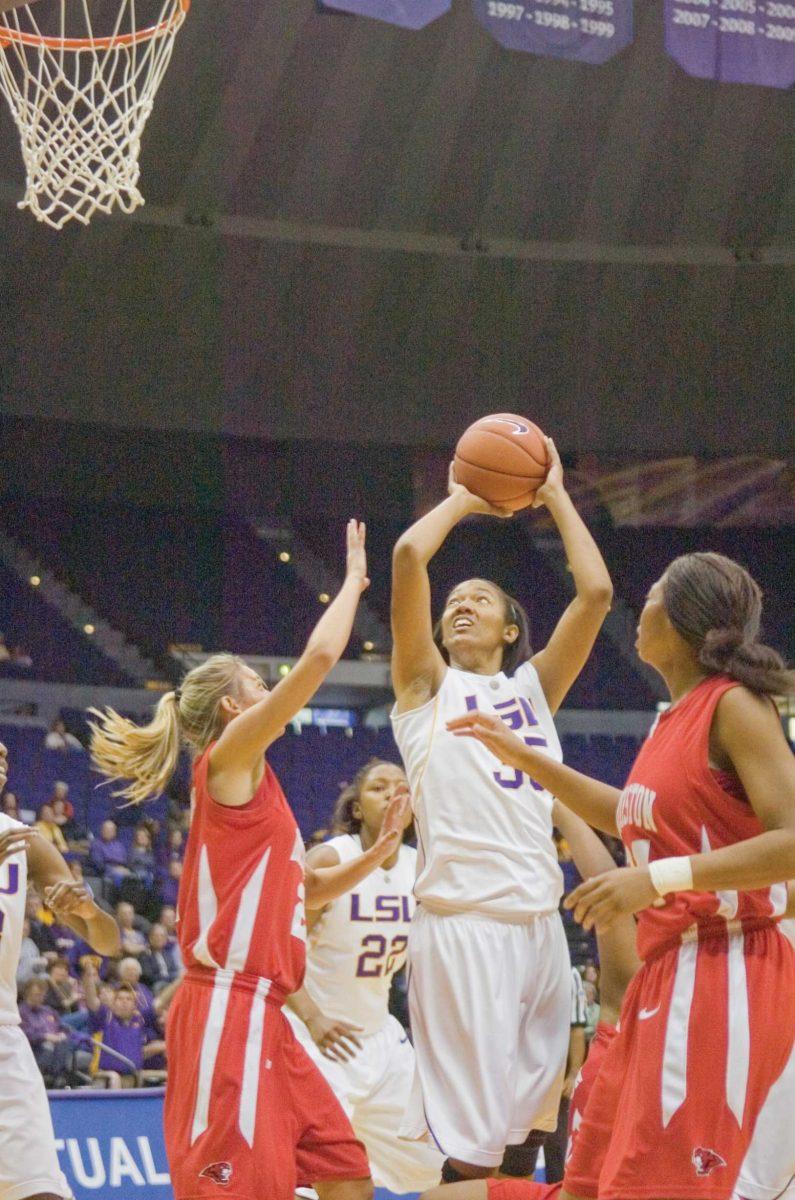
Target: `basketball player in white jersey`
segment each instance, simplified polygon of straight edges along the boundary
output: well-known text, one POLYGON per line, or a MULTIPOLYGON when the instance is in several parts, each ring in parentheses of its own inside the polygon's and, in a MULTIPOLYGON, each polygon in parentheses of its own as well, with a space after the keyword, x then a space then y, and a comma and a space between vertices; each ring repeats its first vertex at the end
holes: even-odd
POLYGON ((552 837, 552 797, 518 771, 500 769, 482 746, 464 746, 444 728, 447 720, 470 707, 495 712, 522 737, 559 761, 562 752, 552 718, 586 661, 611 602, 612 585, 600 553, 564 488, 561 461, 550 439, 551 469, 534 503, 547 505, 562 537, 577 592, 544 648, 533 654, 528 643, 527 620, 521 606, 492 581, 465 580, 450 592, 434 637, 428 564, 459 520, 476 512, 508 517, 456 483, 451 469, 449 496, 402 535, 394 548, 392 605, 394 710, 392 727, 407 771, 418 838, 417 910, 409 937, 410 1010, 417 1065, 412 1101, 401 1128, 402 1136, 421 1139, 429 1132, 445 1157, 444 1182, 488 1176, 499 1166, 507 1174, 526 1174, 521 1148, 530 1130, 554 1130, 569 1038, 570 964, 558 907, 563 885, 552 837))
MULTIPOLYGON (((307 912, 308 948, 305 985, 287 1001, 287 1015, 299 1040, 328 1080, 351 1120, 355 1132, 367 1150, 374 1183, 396 1193, 423 1191, 438 1181, 443 1159, 435 1147, 399 1140, 397 1132, 411 1092, 415 1058, 405 1030, 388 1011, 391 978, 405 963, 410 921, 415 904, 412 892, 416 874, 416 850, 404 843, 377 869, 350 892, 320 910, 307 912)), ((371 759, 338 798, 332 828, 336 836, 310 851, 307 860, 312 867, 329 867, 358 857, 377 840, 389 800, 407 787, 404 771, 393 763, 371 759)))
MULTIPOLYGON (((120 949, 119 932, 114 919, 96 906, 86 885, 75 882, 61 854, 37 833, 4 814, 0 814, 0 1200, 68 1200, 72 1193, 58 1165, 53 1128, 43 1081, 27 1039, 19 1026, 16 974, 19 960, 28 882, 32 883, 61 923, 67 924, 102 955, 116 955, 120 949)), ((5 786, 8 771, 6 747, 0 742, 0 794, 5 786)))

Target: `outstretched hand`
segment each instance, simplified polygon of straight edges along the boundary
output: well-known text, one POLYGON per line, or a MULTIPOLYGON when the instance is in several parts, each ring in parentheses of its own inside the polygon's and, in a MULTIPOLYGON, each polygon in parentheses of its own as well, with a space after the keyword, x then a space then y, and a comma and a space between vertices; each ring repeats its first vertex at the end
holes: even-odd
POLYGON ((410 799, 408 789, 405 785, 401 785, 389 803, 386 809, 379 834, 373 846, 374 851, 379 855, 382 861, 390 857, 398 848, 410 818, 410 799))
POLYGON ((482 514, 495 516, 504 519, 510 518, 514 516, 513 510, 493 505, 469 490, 462 484, 457 482, 455 476, 455 462, 451 460, 448 470, 448 495, 461 495, 466 499, 469 510, 472 514, 482 514))
POLYGON ((77 881, 61 881, 45 889, 43 898, 46 905, 59 920, 71 915, 89 921, 96 911, 96 906, 90 892, 84 883, 77 881))
POLYGON ((536 492, 532 504, 534 508, 546 505, 565 490, 563 479, 563 468, 559 453, 552 438, 547 436, 546 440, 550 463, 544 483, 536 492))
POLYGON ((581 884, 564 899, 564 907, 573 911, 574 919, 587 930, 595 929, 598 933, 609 929, 620 916, 635 913, 659 903, 660 899, 651 879, 648 867, 625 867, 614 869, 593 877, 581 884))
POLYGON ((519 770, 526 770, 528 749, 524 742, 508 728, 505 722, 497 715, 479 710, 471 710, 459 717, 448 720, 446 728, 457 737, 469 737, 479 741, 504 764, 519 770))
POLYGON ((346 528, 346 543, 347 547, 346 562, 346 577, 356 579, 359 583, 362 593, 369 585, 370 581, 367 574, 367 562, 365 545, 366 539, 366 526, 363 522, 359 522, 355 519, 350 519, 346 528))

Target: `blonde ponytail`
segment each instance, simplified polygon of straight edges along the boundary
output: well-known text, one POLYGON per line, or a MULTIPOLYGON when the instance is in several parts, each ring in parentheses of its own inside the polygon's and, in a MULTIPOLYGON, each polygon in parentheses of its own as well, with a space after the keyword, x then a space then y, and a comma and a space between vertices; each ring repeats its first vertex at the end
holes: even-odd
POLYGON ((183 741, 201 754, 225 728, 219 705, 224 696, 234 693, 242 660, 231 654, 217 654, 188 672, 178 689, 164 694, 158 703, 152 720, 147 725, 139 726, 110 708, 103 710, 90 708, 91 752, 94 765, 110 782, 131 781, 125 786, 114 793, 133 804, 138 804, 161 794, 176 770, 183 741))

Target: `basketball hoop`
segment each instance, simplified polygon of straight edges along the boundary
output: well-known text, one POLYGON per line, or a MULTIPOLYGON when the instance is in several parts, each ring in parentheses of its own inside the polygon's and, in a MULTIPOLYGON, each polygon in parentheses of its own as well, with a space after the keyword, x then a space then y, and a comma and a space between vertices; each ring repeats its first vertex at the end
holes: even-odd
POLYGON ((26 172, 26 192, 18 207, 29 208, 36 218, 59 230, 72 218, 86 225, 97 210, 109 214, 116 205, 127 214, 145 202, 138 186, 141 137, 161 81, 170 62, 174 41, 190 6, 190 0, 157 0, 162 5, 157 22, 145 28, 136 28, 136 0, 115 0, 120 6, 110 34, 96 36, 88 7, 95 0, 45 0, 42 8, 54 8, 58 26, 54 33, 41 31, 27 3, 6 14, 0 28, 0 87, 8 100, 18 128, 26 172), (66 21, 82 9, 83 25, 76 32, 66 21))

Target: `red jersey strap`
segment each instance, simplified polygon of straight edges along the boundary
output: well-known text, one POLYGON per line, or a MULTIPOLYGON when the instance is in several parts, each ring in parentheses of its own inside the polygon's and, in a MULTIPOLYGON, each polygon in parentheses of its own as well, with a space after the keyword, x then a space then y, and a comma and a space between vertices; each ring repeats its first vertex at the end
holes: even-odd
POLYGON ((208 815, 240 824, 245 824, 253 817, 258 817, 263 807, 274 800, 276 791, 281 796, 281 790, 272 770, 266 760, 261 781, 249 801, 241 805, 225 805, 213 799, 210 792, 208 778, 211 753, 217 742, 212 742, 193 764, 194 803, 201 803, 204 810, 208 815))

